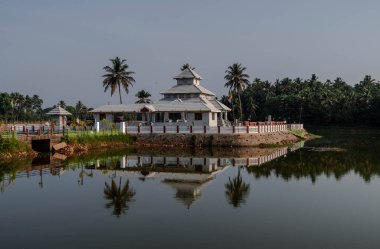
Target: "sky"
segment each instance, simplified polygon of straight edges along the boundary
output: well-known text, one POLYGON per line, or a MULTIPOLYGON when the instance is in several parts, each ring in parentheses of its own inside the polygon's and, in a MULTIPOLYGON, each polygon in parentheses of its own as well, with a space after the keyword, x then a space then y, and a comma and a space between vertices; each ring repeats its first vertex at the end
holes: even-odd
POLYGON ((105 93, 102 84, 103 67, 110 64, 109 59, 116 57, 126 58, 136 82, 128 94, 123 93, 123 101, 130 104, 136 101, 135 93, 143 89, 151 92, 153 101, 160 98, 159 92, 175 85, 174 77, 184 63, 190 63, 203 78, 202 85, 220 96, 226 93, 224 75, 228 66, 236 62, 241 63, 246 67, 251 79, 257 78, 273 81, 278 78, 291 77, 309 78, 315 72, 320 80, 335 79, 338 75, 351 84, 358 83, 367 73, 380 80, 380 1, 362 0, 218 0, 159 0, 114 1, 82 0, 24 0, 0 0, 0 92, 18 92, 31 95, 38 94, 44 101, 44 107, 52 106, 62 99, 72 106, 79 100, 90 107, 96 107, 109 103, 118 103, 119 99, 116 92, 112 98, 109 91, 105 93))

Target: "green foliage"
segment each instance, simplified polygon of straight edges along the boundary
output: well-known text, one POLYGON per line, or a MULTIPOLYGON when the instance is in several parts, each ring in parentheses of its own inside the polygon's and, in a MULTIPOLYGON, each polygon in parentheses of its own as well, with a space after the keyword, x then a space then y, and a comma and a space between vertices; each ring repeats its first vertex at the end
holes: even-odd
POLYGON ((0 153, 19 152, 26 151, 30 151, 31 149, 27 144, 21 141, 19 141, 13 136, 10 138, 4 138, 0 136, 0 153))
POLYGON ((291 133, 298 137, 303 138, 305 138, 306 133, 305 130, 291 130, 291 133))
POLYGON ((232 177, 234 178, 229 177, 228 181, 225 185, 225 189, 226 189, 225 193, 228 200, 231 205, 236 208, 240 206, 240 204, 244 203, 247 196, 249 192, 250 186, 250 185, 244 182, 241 175, 240 170, 240 168, 239 168, 237 177, 232 177))
POLYGON ((141 90, 137 92, 135 96, 139 99, 134 103, 152 103, 152 100, 150 99, 151 95, 148 91, 142 90, 141 90))
POLYGON ((224 78, 227 82, 225 83, 225 87, 229 88, 229 94, 232 98, 233 114, 234 120, 235 118, 235 96, 237 96, 238 105, 240 114, 239 119, 242 120, 243 118, 243 114, 242 116, 243 111, 242 106, 241 96, 247 85, 248 87, 249 83, 249 75, 243 72, 247 69, 244 67, 239 63, 234 63, 233 65, 229 66, 227 70, 225 72, 226 74, 224 78))
POLYGON ((131 76, 135 73, 132 71, 128 71, 129 65, 126 63, 126 59, 120 59, 118 56, 114 59, 109 60, 112 62, 112 67, 106 66, 103 68, 106 72, 106 74, 102 76, 104 77, 103 84, 104 89, 105 93, 108 89, 111 89, 111 96, 112 96, 117 88, 119 89, 120 104, 122 104, 121 92, 121 88, 123 88, 128 95, 129 89, 129 87, 132 86, 135 81, 135 79, 131 76))
POLYGON ((362 177, 368 183, 372 179, 377 180, 380 175, 380 162, 377 148, 379 147, 380 133, 379 129, 365 129, 361 130, 348 128, 343 129, 341 128, 328 128, 320 128, 311 131, 323 135, 321 139, 312 140, 307 142, 307 147, 292 153, 287 154, 287 156, 280 160, 274 160, 264 164, 259 167, 249 167, 245 169, 256 178, 266 178, 270 176, 275 176, 288 181, 292 179, 310 179, 314 184, 320 176, 332 177, 338 180, 348 174, 354 173, 362 177))
POLYGON ((30 96, 28 95, 25 96, 21 94, 16 92, 12 92, 11 94, 6 93, 2 92, 4 93, 0 93, 0 121, 6 122, 23 121, 32 121, 39 120, 43 119, 43 112, 42 108, 43 100, 37 95, 30 96))
POLYGON ((104 142, 110 143, 114 142, 118 142, 128 144, 130 144, 134 142, 134 137, 128 136, 130 135, 120 133, 116 134, 110 133, 95 133, 91 132, 81 133, 72 133, 71 131, 71 135, 69 132, 69 134, 65 136, 64 141, 68 143, 69 144, 79 144, 96 145, 100 144, 104 142))
MULTIPOLYGON (((286 78, 273 82, 265 81, 255 78, 241 93, 241 99, 243 112, 245 120, 259 121, 267 120, 268 115, 272 115, 272 120, 285 120, 289 123, 299 122, 307 124, 328 125, 367 125, 380 126, 380 84, 368 75, 356 85, 352 86, 346 83, 343 79, 338 77, 333 81, 328 80, 324 82, 319 81, 317 75, 312 75, 310 79, 305 80, 298 78, 294 79, 286 78)), ((240 103, 234 99, 231 103, 225 95, 220 99, 223 103, 232 108, 234 113, 240 109, 235 107, 240 103)), ((229 118, 232 119, 231 113, 229 118)))

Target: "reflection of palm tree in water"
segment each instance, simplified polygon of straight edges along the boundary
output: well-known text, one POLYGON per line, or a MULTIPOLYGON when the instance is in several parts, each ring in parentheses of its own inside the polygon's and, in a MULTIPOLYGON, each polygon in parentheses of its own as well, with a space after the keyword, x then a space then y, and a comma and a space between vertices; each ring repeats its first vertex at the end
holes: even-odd
POLYGON ((40 188, 43 188, 43 173, 41 168, 40 171, 40 182, 38 184, 40 188))
POLYGON ((81 167, 81 172, 80 170, 79 176, 80 180, 78 180, 78 184, 82 186, 83 186, 84 182, 84 177, 86 176, 90 178, 94 177, 93 176, 93 173, 91 168, 90 173, 87 173, 84 169, 83 164, 81 167))
POLYGON ((237 176, 232 178, 232 180, 229 176, 229 180, 225 185, 226 191, 225 193, 228 200, 230 204, 231 204, 235 207, 239 207, 241 203, 245 202, 244 198, 248 196, 250 186, 246 183, 243 180, 240 173, 240 167, 238 170, 238 174, 237 176))
POLYGON ((133 188, 129 186, 129 181, 128 179, 122 188, 121 184, 121 177, 119 181, 119 186, 117 186, 113 178, 110 186, 106 181, 105 183, 104 194, 104 198, 110 202, 105 203, 107 204, 104 206, 108 209, 113 208, 113 210, 112 214, 118 217, 120 217, 120 215, 125 214, 125 211, 129 209, 128 202, 134 201, 133 198, 135 196, 135 192, 133 188))

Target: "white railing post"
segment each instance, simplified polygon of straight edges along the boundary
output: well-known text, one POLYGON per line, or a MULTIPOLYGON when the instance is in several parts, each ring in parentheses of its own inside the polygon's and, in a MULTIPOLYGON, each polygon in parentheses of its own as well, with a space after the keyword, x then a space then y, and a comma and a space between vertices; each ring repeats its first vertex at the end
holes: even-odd
POLYGON ((125 134, 125 130, 126 124, 125 122, 121 122, 120 125, 120 129, 121 133, 125 134))
POLYGON ((97 133, 100 131, 100 122, 96 122, 95 125, 95 129, 97 133))

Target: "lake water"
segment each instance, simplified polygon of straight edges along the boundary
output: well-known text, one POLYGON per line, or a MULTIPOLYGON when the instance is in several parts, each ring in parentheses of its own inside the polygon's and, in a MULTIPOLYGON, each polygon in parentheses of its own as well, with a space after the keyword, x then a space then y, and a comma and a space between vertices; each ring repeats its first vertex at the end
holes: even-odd
POLYGON ((321 139, 295 145, 289 148, 196 150, 167 149, 115 151, 83 156, 63 161, 46 156, 27 162, 8 164, 2 163, 0 167, 0 248, 206 248, 380 248, 380 155, 379 144, 380 132, 343 130, 320 130, 315 132, 325 136, 321 139))

